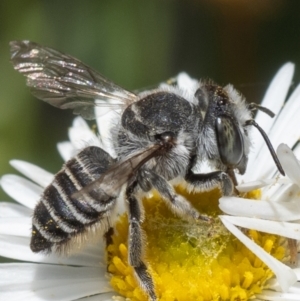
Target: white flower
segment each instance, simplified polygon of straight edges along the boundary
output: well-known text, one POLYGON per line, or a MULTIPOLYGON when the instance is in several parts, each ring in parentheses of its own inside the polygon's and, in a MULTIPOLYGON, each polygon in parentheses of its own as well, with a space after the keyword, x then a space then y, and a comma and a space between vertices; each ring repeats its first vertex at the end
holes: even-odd
MULTIPOLYGON (((47 256, 32 253, 29 247, 32 211, 39 199, 45 187, 50 184, 53 179, 54 175, 29 163, 15 160, 11 161, 13 167, 26 176, 30 180, 14 175, 2 176, 1 185, 6 192, 20 204, 0 202, 0 255, 5 257, 27 262, 0 264, 0 300, 29 300, 33 301, 50 300, 64 301, 71 300, 106 300, 119 299, 113 291, 106 277, 104 245, 100 240, 96 245, 89 246, 78 254, 67 257, 60 257, 54 254, 47 256)), ((248 170, 245 176, 238 179, 245 184, 239 186, 239 190, 249 190, 269 184, 274 184, 263 189, 263 202, 256 202, 249 200, 234 198, 221 198, 220 207, 228 214, 221 217, 226 227, 274 270, 279 284, 275 280, 269 285, 273 290, 263 292, 258 298, 262 300, 300 300, 300 293, 295 282, 299 273, 297 269, 291 269, 269 256, 237 229, 235 225, 277 234, 299 240, 300 227, 298 223, 293 221, 300 220, 300 208, 297 204, 300 194, 299 188, 299 164, 285 146, 279 146, 278 155, 290 180, 282 180, 277 178, 276 167, 260 135, 254 133, 254 149, 249 159, 248 170), (294 193, 294 198, 285 198, 294 193), (249 183, 253 178, 257 181, 249 183), (245 207, 251 201, 251 206, 245 207)), ((275 121, 259 111, 256 119, 259 124, 268 134, 274 146, 282 142, 292 146, 298 140, 300 128, 297 124, 300 114, 296 103, 300 101, 300 87, 296 89, 281 112, 293 74, 293 65, 289 63, 282 67, 273 81, 266 95, 263 105, 269 108, 277 114, 275 121)), ((95 145, 103 148, 115 158, 115 153, 109 133, 110 121, 120 112, 110 111, 96 120, 100 126, 102 141, 91 131, 85 121, 79 117, 75 118, 73 125, 69 131, 70 142, 58 143, 58 149, 64 160, 68 160, 76 154, 78 150, 87 145, 95 145)), ((183 73, 177 77, 179 86, 190 91, 195 90, 196 82, 183 73)), ((300 152, 300 148, 296 148, 296 153, 300 152)))

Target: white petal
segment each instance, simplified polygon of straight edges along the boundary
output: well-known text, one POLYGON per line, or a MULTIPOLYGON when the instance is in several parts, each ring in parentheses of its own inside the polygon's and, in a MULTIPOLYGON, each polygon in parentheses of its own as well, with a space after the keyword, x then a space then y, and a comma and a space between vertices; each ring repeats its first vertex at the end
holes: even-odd
POLYGON ((268 198, 274 202, 283 202, 296 201, 300 203, 300 199, 299 188, 296 184, 285 184, 287 185, 282 185, 276 189, 274 189, 271 186, 269 190, 265 190, 263 193, 264 198, 268 198))
POLYGON ((264 187, 264 186, 269 185, 275 183, 276 179, 263 179, 265 180, 260 180, 243 183, 240 184, 235 187, 241 192, 247 192, 264 187))
POLYGON ((11 160, 10 163, 14 168, 34 182, 40 185, 40 186, 45 187, 49 185, 53 179, 54 175, 49 172, 33 164, 24 161, 18 160, 11 160))
POLYGON ((6 300, 29 300, 34 301, 49 300, 66 301, 79 299, 79 298, 104 292, 104 293, 112 291, 107 280, 104 278, 104 270, 91 267, 76 267, 39 264, 2 264, 0 267, 1 275, 0 286, 1 296, 6 300))
POLYGON ((20 205, 12 203, 4 202, 0 202, 0 218, 5 217, 28 217, 32 214, 32 210, 20 205))
POLYGON ((190 91, 191 93, 195 93, 195 91, 199 85, 199 81, 190 77, 186 72, 182 72, 177 75, 177 84, 180 89, 190 91))
POLYGON ((4 218, 0 218, 0 234, 11 235, 19 236, 30 237, 31 233, 31 218, 29 217, 2 217, 4 218))
POLYGON ((56 264, 70 265, 79 266, 88 266, 97 267, 104 264, 104 244, 100 242, 96 244, 88 246, 77 254, 71 255, 67 257, 63 256, 59 256, 55 254, 47 255, 37 254, 32 252, 29 247, 30 241, 30 237, 21 237, 5 235, 0 235, 0 256, 24 261, 37 262, 56 264))
POLYGON ((297 293, 282 293, 276 292, 269 290, 264 290, 263 293, 259 294, 257 294, 257 297, 261 298, 261 300, 278 301, 299 301, 300 299, 300 294, 299 290, 297 293))
POLYGON ((264 220, 255 218, 244 217, 232 216, 226 216, 226 220, 235 225, 241 227, 255 230, 267 233, 275 234, 281 236, 290 238, 300 240, 300 224, 284 222, 280 222, 264 220))
POLYGON ((300 158, 300 144, 297 144, 293 149, 293 151, 294 155, 298 158, 300 158))
POLYGON ((112 129, 118 126, 119 121, 120 123, 121 117, 121 110, 117 109, 112 109, 115 107, 107 107, 105 108, 101 106, 95 108, 97 119, 97 123, 99 135, 100 136, 99 138, 101 142, 101 148, 107 152, 114 158, 118 157, 114 148, 112 133, 112 129))
POLYGON ((71 142, 67 141, 63 142, 61 142, 57 144, 57 148, 61 156, 65 162, 71 159, 78 151, 79 150, 76 150, 71 142))
POLYGON ((235 236, 249 249, 258 257, 274 272, 282 290, 286 292, 289 288, 292 285, 298 280, 293 270, 274 258, 240 231, 240 230, 228 221, 226 216, 219 217, 223 223, 228 230, 235 236))
MULTIPOLYGON (((299 105, 300 101, 300 87, 298 87, 291 97, 284 106, 282 110, 278 116, 271 131, 268 135, 271 142, 275 150, 280 143, 285 143, 290 146, 292 146, 297 142, 300 135, 300 129, 299 125, 300 115, 299 105)), ((269 151, 265 151, 260 154, 256 166, 256 173, 260 178, 269 177, 273 175, 277 169, 275 164, 272 164, 272 160, 269 151), (259 164, 263 162, 265 164, 259 164)))
POLYGON ((300 299, 300 284, 299 282, 295 284, 287 291, 289 292, 297 294, 300 299))
POLYGON ((88 146, 92 145, 96 146, 100 146, 99 144, 99 140, 96 135, 92 132, 87 124, 84 120, 84 119, 80 117, 76 117, 73 122, 72 126, 69 130, 69 137, 71 142, 75 148, 79 150, 88 146))
POLYGON ((122 297, 116 297, 116 293, 114 292, 110 292, 112 293, 104 293, 100 295, 90 296, 80 299, 80 301, 126 301, 126 299, 122 297))
POLYGON ((282 221, 294 221, 300 219, 300 203, 296 201, 284 202, 284 203, 265 201, 258 201, 254 200, 235 197, 222 197, 219 202, 219 206, 221 210, 227 214, 232 215, 242 216, 249 217, 255 217, 269 220, 282 221))
MULTIPOLYGON (((291 194, 288 198, 284 199, 281 198, 284 197, 285 191, 291 189, 291 193, 294 190, 290 188, 297 185, 293 184, 291 180, 287 177, 281 178, 283 177, 277 175, 274 177, 276 181, 271 185, 264 187, 261 189, 262 195, 262 200, 267 200, 278 201, 282 199, 284 201, 289 201, 292 195, 292 199, 296 198, 300 199, 295 194, 291 194)), ((297 190, 299 190, 298 188, 297 186, 297 190)))
POLYGON ((75 117, 72 123, 72 127, 75 129, 76 129, 89 132, 91 131, 88 124, 87 123, 81 116, 76 116, 78 117, 75 117))
MULTIPOLYGON (((294 71, 294 64, 290 63, 287 63, 278 71, 271 83, 267 91, 262 104, 264 106, 271 109, 277 115, 284 103, 288 90, 289 90, 294 71)), ((259 132, 254 128, 251 135, 254 142, 255 142, 249 155, 248 170, 244 178, 249 180, 253 179, 257 179, 259 174, 257 170, 259 158, 260 158, 260 151, 268 152, 267 146, 266 146, 264 141, 259 132)), ((268 134, 271 128, 274 123, 275 119, 269 118, 265 113, 258 111, 257 115, 255 119, 258 124, 262 127, 264 131, 268 134)), ((262 161, 261 163, 264 167, 266 162, 262 161)), ((270 161, 268 161, 268 165, 272 164, 270 159, 270 161)))
POLYGON ((293 269, 297 277, 298 282, 300 279, 300 268, 295 268, 293 269))
MULTIPOLYGON (((273 79, 268 88, 265 95, 261 105, 270 108, 276 115, 280 111, 285 100, 291 84, 294 72, 295 67, 293 63, 287 63, 282 66, 273 79)), ((264 131, 268 133, 273 123, 272 118, 268 118, 264 112, 258 111, 255 119, 258 124, 264 129, 264 131)), ((259 136, 259 134, 256 135, 259 136)))
POLYGON ((40 198, 44 189, 30 181, 19 176, 13 175, 4 175, 1 179, 0 183, 4 191, 10 196, 18 202, 31 209, 33 209, 40 198))
POLYGON ((300 165, 297 159, 290 148, 285 144, 280 144, 277 150, 277 154, 282 165, 285 171, 287 176, 295 183, 300 187, 300 165))
POLYGON ((276 122, 274 126, 269 134, 275 144, 275 146, 282 142, 289 144, 293 146, 297 141, 299 137, 299 127, 295 126, 300 117, 299 103, 300 101, 300 84, 296 89, 295 89, 280 113, 277 117, 276 122))

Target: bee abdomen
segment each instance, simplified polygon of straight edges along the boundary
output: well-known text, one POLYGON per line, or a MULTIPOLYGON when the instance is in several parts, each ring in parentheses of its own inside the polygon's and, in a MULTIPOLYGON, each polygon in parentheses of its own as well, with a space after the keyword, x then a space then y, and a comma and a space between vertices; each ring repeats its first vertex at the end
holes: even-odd
POLYGON ((31 248, 33 252, 51 252, 53 245, 57 249, 68 242, 77 235, 86 231, 88 227, 101 220, 106 213, 114 204, 114 198, 103 198, 103 194, 90 194, 79 200, 72 198, 73 194, 100 177, 114 161, 107 153, 100 148, 96 147, 88 147, 66 163, 63 168, 55 177, 53 181, 45 190, 40 201, 34 210, 32 231, 31 248))

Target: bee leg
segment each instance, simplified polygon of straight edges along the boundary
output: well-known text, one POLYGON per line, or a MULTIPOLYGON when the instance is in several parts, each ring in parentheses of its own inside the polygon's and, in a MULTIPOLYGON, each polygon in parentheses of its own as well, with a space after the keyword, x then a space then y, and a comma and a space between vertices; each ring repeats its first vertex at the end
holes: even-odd
POLYGON ((292 267, 296 267, 298 263, 298 251, 297 240, 288 238, 288 245, 290 253, 290 260, 289 265, 292 267))
POLYGON ((177 194, 171 184, 168 183, 166 179, 157 174, 150 170, 145 169, 141 169, 138 175, 138 179, 140 187, 145 191, 151 190, 149 188, 154 188, 159 192, 162 198, 171 209, 177 214, 185 218, 199 219, 201 220, 210 221, 210 218, 208 216, 201 214, 182 196, 177 194))
POLYGON ((220 187, 223 195, 228 196, 232 195, 234 191, 234 187, 233 183, 231 179, 227 173, 221 171, 217 171, 209 173, 201 174, 194 174, 191 170, 186 174, 185 179, 188 183, 195 187, 195 191, 199 190, 200 191, 207 191, 212 189, 216 187, 220 187))
POLYGON ((238 196, 240 196, 241 195, 239 191, 237 190, 236 186, 238 185, 237 178, 236 178, 234 170, 231 168, 227 168, 226 172, 232 181, 233 185, 234 185, 234 189, 232 194, 238 196))
MULTIPOLYGON (((106 244, 107 256, 107 263, 111 262, 112 254, 112 253, 108 251, 108 247, 112 244, 113 244, 113 240, 112 236, 114 235, 114 229, 113 227, 109 227, 107 231, 104 233, 103 237, 106 244)), ((109 265, 108 263, 107 265, 107 272, 109 272, 109 265)))
POLYGON ((135 274, 138 281, 141 287, 147 294, 150 298, 151 301, 156 301, 157 299, 155 292, 154 285, 151 275, 149 273, 145 264, 142 260, 143 254, 143 232, 141 228, 141 223, 143 219, 142 212, 139 203, 134 195, 135 189, 137 185, 137 181, 135 181, 129 185, 126 190, 126 198, 128 206, 129 224, 128 252, 129 260, 130 265, 134 268, 135 274))

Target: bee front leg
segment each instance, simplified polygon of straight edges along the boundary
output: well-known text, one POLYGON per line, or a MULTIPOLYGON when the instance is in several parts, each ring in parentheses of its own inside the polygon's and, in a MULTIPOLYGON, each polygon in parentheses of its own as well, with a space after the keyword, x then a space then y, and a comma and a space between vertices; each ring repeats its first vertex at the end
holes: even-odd
POLYGON ((134 269, 136 277, 141 287, 149 296, 151 301, 157 300, 154 288, 154 284, 151 276, 149 273, 145 264, 142 260, 143 256, 143 232, 141 228, 141 223, 143 219, 142 212, 138 200, 135 198, 134 193, 137 186, 137 180, 129 184, 126 190, 126 200, 128 205, 129 225, 128 252, 130 266, 131 265, 134 269))
POLYGON ((234 187, 233 183, 231 179, 227 173, 221 171, 217 171, 209 173, 201 174, 196 174, 189 170, 186 175, 185 179, 187 183, 193 186, 195 191, 199 190, 200 191, 208 191, 214 188, 219 187, 221 188, 222 193, 224 196, 228 196, 232 195, 234 191, 234 187))

